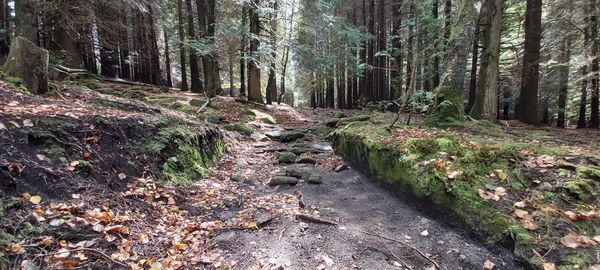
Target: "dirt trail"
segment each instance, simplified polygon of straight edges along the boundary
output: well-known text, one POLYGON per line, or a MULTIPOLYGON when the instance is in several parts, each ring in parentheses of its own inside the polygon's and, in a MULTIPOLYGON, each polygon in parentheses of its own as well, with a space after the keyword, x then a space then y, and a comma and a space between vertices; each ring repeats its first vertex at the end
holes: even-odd
MULTIPOLYGON (((468 232, 452 227, 421 212, 418 204, 408 202, 394 195, 384 186, 351 168, 340 172, 334 172, 332 167, 343 162, 332 151, 312 156, 318 161, 317 165, 275 165, 269 168, 256 168, 277 171, 292 167, 299 168, 303 173, 303 179, 307 179, 309 174, 322 176, 322 184, 312 185, 302 180, 295 186, 266 187, 257 192, 268 194, 302 194, 302 199, 305 204, 304 213, 337 222, 339 226, 302 222, 279 214, 258 231, 236 231, 223 234, 220 238, 220 244, 228 249, 237 263, 234 269, 434 269, 436 263, 443 269, 482 269, 487 259, 495 264, 495 269, 520 269, 510 250, 501 248, 490 248, 469 236, 468 232), (399 243, 384 238, 393 238, 406 244, 399 243)), ((320 129, 317 119, 322 120, 323 114, 305 111, 303 115, 293 121, 279 123, 284 129, 307 130, 312 142, 320 142, 324 139, 314 133, 320 129)), ((262 148, 281 149, 281 144, 273 142, 259 145, 262 148)), ((243 156, 235 156, 231 159, 244 160, 243 156)), ((269 127, 274 130, 280 127, 269 127)))

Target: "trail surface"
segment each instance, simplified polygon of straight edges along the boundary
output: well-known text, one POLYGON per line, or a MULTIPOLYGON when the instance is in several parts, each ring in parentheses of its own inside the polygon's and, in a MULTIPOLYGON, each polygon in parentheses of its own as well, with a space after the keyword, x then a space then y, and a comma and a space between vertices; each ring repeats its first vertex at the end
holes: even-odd
MULTIPOLYGON (((273 195, 280 194, 293 195, 302 199, 304 209, 296 205, 294 211, 337 223, 337 226, 296 219, 289 215, 279 215, 267 218, 259 231, 233 231, 220 236, 219 243, 233 253, 238 269, 435 269, 437 263, 442 269, 483 269, 486 262, 495 264, 494 269, 520 269, 509 249, 495 247, 491 249, 470 236, 468 232, 448 225, 444 221, 420 211, 419 203, 395 195, 385 186, 351 168, 336 173, 334 168, 345 163, 331 151, 308 156, 317 160, 317 165, 279 165, 272 156, 267 163, 250 162, 253 171, 263 171, 275 173, 297 167, 304 174, 298 185, 259 188, 256 192, 273 195), (310 184, 307 180, 311 174, 322 176, 322 184, 310 184)), ((277 125, 258 128, 259 132, 270 134, 278 130, 300 130, 307 133, 307 140, 287 145, 272 141, 257 143, 240 140, 238 149, 225 158, 244 163, 253 152, 263 153, 301 145, 321 149, 328 148, 318 120, 323 120, 325 112, 304 111, 290 118, 280 113, 278 119, 285 119, 277 125)), ((265 184, 270 179, 260 179, 265 184)))

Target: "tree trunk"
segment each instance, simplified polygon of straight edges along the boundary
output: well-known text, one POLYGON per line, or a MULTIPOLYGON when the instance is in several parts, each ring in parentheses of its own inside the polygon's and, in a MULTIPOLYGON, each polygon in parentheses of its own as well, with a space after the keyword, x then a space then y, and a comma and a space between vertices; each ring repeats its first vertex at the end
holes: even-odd
MULTIPOLYGON (((387 80, 386 67, 386 58, 385 54, 381 54, 377 60, 377 100, 380 101, 385 99, 386 85, 387 80)), ((383 52, 387 49, 386 38, 386 33, 385 0, 379 0, 378 3, 378 51, 383 52)))
POLYGON ((600 128, 600 99, 599 101, 600 93, 600 73, 599 75, 600 67, 600 57, 599 52, 600 42, 598 39, 598 7, 595 0, 589 0, 589 10, 592 14, 590 17, 590 27, 591 51, 592 62, 591 63, 591 73, 593 74, 591 80, 591 111, 590 128, 600 128))
POLYGON ((446 50, 449 44, 448 43, 450 38, 452 25, 451 23, 452 7, 452 0, 447 0, 445 1, 444 14, 445 18, 444 35, 444 46, 445 50, 444 51, 446 50))
POLYGON ((393 101, 399 98, 401 94, 403 85, 402 83, 403 63, 401 38, 402 20, 402 16, 400 11, 402 7, 402 0, 395 0, 395 4, 392 10, 392 15, 394 23, 393 28, 392 49, 392 56, 395 62, 395 69, 392 70, 391 75, 394 81, 392 89, 391 98, 393 101))
POLYGON ((293 22, 295 15, 295 0, 292 0, 291 7, 291 14, 289 20, 289 27, 287 30, 288 35, 285 46, 284 51, 282 62, 283 66, 282 70, 280 86, 280 93, 277 101, 280 105, 283 97, 286 92, 286 77, 289 59, 290 45, 292 41, 293 27, 293 22))
POLYGON ((526 16, 525 21, 525 46, 523 60, 520 95, 517 111, 517 116, 519 120, 525 123, 534 124, 539 123, 538 94, 539 66, 540 57, 541 35, 542 0, 527 0, 526 16))
POLYGON ((571 55, 571 48, 572 36, 568 33, 570 26, 568 20, 572 15, 572 6, 570 3, 567 9, 567 18, 561 18, 561 29, 567 32, 564 37, 560 37, 560 52, 559 61, 560 65, 558 69, 559 73, 559 87, 557 127, 561 128, 566 128, 566 110, 568 94, 569 80, 570 63, 571 55))
POLYGON ((49 55, 48 51, 35 45, 35 44, 23 37, 19 36, 12 40, 11 49, 6 62, 2 69, 2 71, 8 76, 18 77, 23 79, 27 88, 35 94, 45 94, 48 90, 48 75, 49 55))
MULTIPOLYGON (((374 92, 377 90, 374 87, 375 74, 373 68, 375 68, 375 44, 376 40, 372 39, 368 41, 367 62, 369 67, 366 73, 366 81, 367 101, 375 101, 374 96, 374 92)), ((368 20, 368 31, 372 36, 376 36, 374 19, 375 15, 375 0, 371 0, 370 2, 368 20)))
POLYGON ((249 77, 248 90, 249 94, 248 99, 255 102, 262 103, 263 99, 261 91, 261 79, 259 66, 256 57, 259 56, 255 53, 259 50, 260 42, 257 38, 260 34, 260 18, 257 9, 257 7, 261 0, 251 0, 251 6, 249 10, 250 18, 250 32, 253 36, 250 43, 250 53, 252 58, 249 63, 248 75, 249 77))
POLYGON ((38 46, 38 34, 37 13, 36 15, 37 8, 36 6, 37 0, 18 0, 14 2, 15 12, 15 36, 21 36, 29 40, 38 46))
MULTIPOLYGON (((191 81, 190 90, 195 93, 201 93, 204 91, 202 83, 200 76, 198 62, 198 57, 195 49, 190 47, 189 52, 190 74, 191 81)), ((194 17, 193 13, 192 0, 186 0, 186 4, 188 24, 188 34, 190 43, 196 42, 196 36, 194 24, 194 17)))
POLYGON ((464 114, 464 86, 467 62, 470 49, 474 36, 475 25, 477 21, 478 15, 475 8, 475 4, 474 0, 466 0, 462 2, 461 12, 458 16, 457 23, 452 27, 460 29, 453 32, 449 39, 446 55, 445 73, 437 94, 432 113, 429 115, 424 124, 429 125, 435 125, 441 122, 462 121, 464 114))
POLYGON ((178 0, 177 4, 178 20, 179 46, 180 54, 181 76, 181 91, 188 91, 189 89, 187 80, 186 59, 185 38, 184 31, 183 6, 183 0, 178 0))
POLYGON ((240 96, 245 97, 246 95, 246 73, 247 71, 246 67, 247 37, 247 31, 248 26, 247 22, 248 18, 248 8, 246 4, 242 4, 242 19, 241 24, 242 32, 240 46, 240 96))
POLYGON ((475 36, 472 48, 472 62, 470 74, 469 91, 468 101, 466 111, 468 113, 471 111, 475 102, 477 91, 477 75, 479 63, 479 35, 478 33, 480 29, 478 22, 475 28, 475 36))
POLYGON ((166 27, 164 27, 163 30, 165 46, 165 59, 166 79, 166 84, 168 87, 172 87, 173 85, 172 81, 171 66, 170 52, 169 45, 169 38, 167 33, 168 31, 166 27))
POLYGON ((277 84, 276 73, 277 69, 276 65, 277 53, 276 55, 277 47, 277 23, 278 18, 277 14, 278 10, 278 0, 274 0, 272 5, 273 11, 276 14, 271 16, 271 29, 270 42, 272 47, 271 60, 271 65, 269 71, 269 75, 268 79, 266 92, 267 96, 266 99, 268 105, 272 104, 273 100, 277 100, 277 84))
POLYGON ((498 102, 499 70, 501 32, 502 28, 503 6, 504 0, 488 0, 486 17, 487 15, 486 24, 487 23, 484 36, 484 50, 482 54, 482 61, 479 81, 479 85, 473 109, 470 114, 477 119, 484 119, 493 122, 497 121, 498 102))
POLYGON ((0 57, 2 60, 9 54, 10 42, 10 14, 11 14, 9 5, 8 0, 3 0, 0 4, 0 28, 5 30, 4 34, 0 36, 1 40, 0 41, 0 57))
MULTIPOLYGON (((434 50, 435 55, 433 57, 431 65, 432 79, 432 86, 434 89, 438 87, 440 83, 439 64, 440 66, 440 55, 436 52, 439 48, 440 41, 439 37, 436 37, 434 43, 434 50)), ((432 12, 432 16, 435 21, 439 18, 439 0, 433 0, 432 12)))

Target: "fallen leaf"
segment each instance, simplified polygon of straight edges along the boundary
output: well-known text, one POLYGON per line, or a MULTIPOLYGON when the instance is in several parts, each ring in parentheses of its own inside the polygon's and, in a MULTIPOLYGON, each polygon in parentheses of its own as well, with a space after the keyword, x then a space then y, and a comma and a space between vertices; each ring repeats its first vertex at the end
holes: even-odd
POLYGON ((561 238, 560 243, 567 247, 575 249, 578 248, 586 248, 597 244, 588 237, 586 236, 579 235, 575 232, 571 232, 565 236, 561 238))
POLYGON ((182 243, 175 243, 174 245, 177 250, 181 250, 182 251, 186 249, 187 249, 187 245, 182 243))
POLYGON ((494 269, 495 265, 494 263, 488 260, 487 259, 484 263, 483 268, 486 270, 490 270, 494 269))
POLYGON ((506 180, 507 180, 508 176, 503 170, 499 169, 498 170, 494 170, 492 174, 495 177, 503 181, 506 180))
POLYGON ((12 101, 8 103, 7 106, 11 107, 15 107, 19 105, 19 102, 17 101, 12 101))
POLYGON ((515 207, 522 208, 526 207, 526 205, 525 201, 521 201, 514 203, 514 205, 515 207))
POLYGON ((22 127, 15 121, 8 121, 8 123, 18 128, 22 127))
POLYGON ((63 219, 54 219, 50 221, 49 224, 50 225, 54 227, 56 227, 60 226, 65 223, 65 220, 63 219))
POLYGON ((23 120, 23 126, 26 127, 33 127, 34 125, 32 121, 33 120, 28 119, 24 119, 26 120, 23 120))
POLYGON ((524 210, 518 209, 517 208, 514 212, 515 216, 516 216, 521 219, 528 220, 533 220, 533 218, 529 213, 529 212, 524 210))
POLYGON ((113 226, 108 226, 104 228, 104 230, 106 233, 119 234, 129 234, 129 228, 125 226, 121 225, 117 225, 113 226))
POLYGON ((600 264, 596 264, 598 265, 594 265, 590 266, 587 270, 600 270, 600 264))
POLYGON ((593 240, 599 243, 600 245, 600 235, 597 235, 593 237, 593 240))
POLYGON ((7 129, 5 125, 1 122, 0 123, 0 130, 2 130, 7 129))
POLYGON ((45 160, 46 156, 45 158, 45 155, 41 154, 36 154, 36 157, 40 160, 42 161, 45 160))
POLYGON ((334 261, 326 254, 324 252, 321 256, 321 258, 326 265, 330 267, 334 265, 334 261))
POLYGON ((41 202, 42 198, 38 195, 34 195, 36 196, 31 196, 29 199, 29 201, 33 204, 37 205, 41 202))
POLYGON ((121 180, 123 180, 127 178, 127 176, 123 173, 119 173, 118 175, 118 179, 121 180))
POLYGON ((462 172, 464 171, 451 171, 451 170, 447 172, 447 175, 448 179, 455 179, 464 173, 462 172))
POLYGON ((588 221, 593 219, 597 217, 597 212, 592 210, 592 211, 577 214, 577 218, 580 220, 584 221, 588 221))
POLYGON ((563 216, 572 221, 577 221, 578 219, 578 217, 576 213, 571 211, 566 211, 562 213, 563 215, 563 216))
POLYGON ((428 236, 429 234, 430 233, 426 230, 425 230, 420 233, 422 237, 423 236, 428 236))
POLYGON ((554 265, 556 264, 550 263, 544 263, 543 266, 543 270, 557 270, 556 266, 554 265))

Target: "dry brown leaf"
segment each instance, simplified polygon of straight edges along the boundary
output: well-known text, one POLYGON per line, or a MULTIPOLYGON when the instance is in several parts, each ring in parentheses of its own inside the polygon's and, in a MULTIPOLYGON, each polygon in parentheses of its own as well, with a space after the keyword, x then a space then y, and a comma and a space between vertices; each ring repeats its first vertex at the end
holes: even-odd
POLYGON ((107 233, 120 234, 129 234, 129 228, 125 226, 121 225, 117 225, 113 226, 108 226, 104 228, 104 231, 107 233))
POLYGON ((577 221, 578 219, 578 217, 576 213, 571 211, 566 211, 562 213, 564 217, 565 217, 571 221, 577 221))
POLYGON ((484 263, 483 268, 486 270, 490 270, 494 269, 495 265, 494 263, 489 260, 486 260, 484 263))
POLYGON ((588 221, 593 219, 597 217, 597 212, 593 210, 591 211, 577 214, 577 218, 580 220, 584 221, 588 221))
POLYGON ((41 200, 42 200, 41 196, 37 195, 33 196, 32 195, 29 199, 29 201, 33 204, 37 205, 40 204, 41 200))
POLYGON ((575 249, 578 248, 586 248, 597 244, 596 242, 592 241, 589 237, 580 235, 574 232, 571 232, 565 236, 561 238, 560 243, 567 247, 575 249))
POLYGON ((32 127, 34 126, 33 121, 29 119, 25 119, 24 121, 23 119, 23 126, 26 127, 32 127))
POLYGON ((557 270, 556 265, 552 263, 544 263, 543 266, 543 270, 557 270))
POLYGON ((514 203, 514 205, 515 207, 522 208, 526 207, 526 205, 525 201, 521 201, 514 203))

